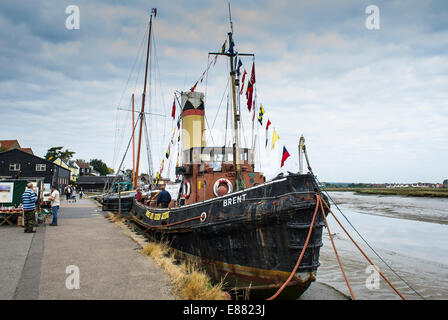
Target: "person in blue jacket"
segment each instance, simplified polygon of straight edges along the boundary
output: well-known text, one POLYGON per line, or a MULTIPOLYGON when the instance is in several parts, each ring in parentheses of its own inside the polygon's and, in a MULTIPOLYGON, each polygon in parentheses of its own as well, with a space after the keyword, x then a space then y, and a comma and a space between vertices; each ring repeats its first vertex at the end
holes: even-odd
POLYGON ((171 196, 169 192, 165 190, 165 185, 166 184, 162 183, 160 185, 161 190, 157 198, 157 207, 168 208, 168 206, 171 201, 171 196))

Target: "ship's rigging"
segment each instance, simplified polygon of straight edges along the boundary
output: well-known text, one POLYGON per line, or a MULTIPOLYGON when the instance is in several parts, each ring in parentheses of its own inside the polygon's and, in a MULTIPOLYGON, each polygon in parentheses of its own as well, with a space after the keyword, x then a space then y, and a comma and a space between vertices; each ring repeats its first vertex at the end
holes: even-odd
MULTIPOLYGON (((160 170, 168 168, 163 174, 169 178, 173 177, 171 170, 171 163, 177 160, 177 165, 182 158, 179 145, 172 144, 174 135, 179 117, 170 122, 163 93, 161 103, 154 103, 154 98, 157 93, 155 77, 158 76, 161 94, 163 90, 161 83, 160 69, 158 63, 152 19, 155 15, 153 10, 144 37, 148 41, 146 53, 146 64, 143 91, 140 111, 134 111, 138 115, 137 120, 139 124, 134 134, 137 145, 136 163, 132 162, 131 168, 135 168, 135 176, 139 176, 141 158, 142 140, 145 139, 146 147, 147 173, 151 179, 155 177, 160 170), (165 164, 163 144, 171 138, 169 146, 173 147, 171 155, 165 164), (155 112, 157 107, 165 109, 161 112, 155 112), (173 134, 169 135, 170 129, 173 134), (145 91, 148 86, 148 93, 145 91)), ((210 53, 206 69, 195 85, 201 85, 205 77, 205 90, 207 98, 209 69, 216 64, 217 57, 213 60, 210 56, 219 55, 228 57, 227 69, 228 79, 224 91, 220 95, 220 102, 216 109, 216 113, 211 123, 206 115, 205 120, 207 127, 207 140, 215 145, 230 146, 234 148, 236 155, 234 159, 238 178, 236 190, 244 188, 240 178, 241 170, 237 159, 240 159, 239 150, 242 145, 241 137, 245 146, 251 145, 253 150, 255 146, 254 121, 252 121, 252 135, 249 140, 244 133, 240 103, 240 73, 236 71, 236 67, 241 58, 249 56, 254 64, 254 55, 238 53, 234 48, 232 34, 228 33, 229 38, 223 43, 228 45, 229 50, 215 53, 210 53), (225 111, 225 121, 224 134, 214 134, 216 121, 221 111, 225 111), (225 110, 222 106, 225 97, 227 98, 225 110)), ((123 138, 127 130, 119 127, 129 128, 129 112, 126 112, 125 120, 118 121, 119 115, 117 119, 115 138, 114 169, 117 159, 117 154, 122 152, 123 138)), ((124 91, 120 100, 121 101, 130 81, 138 60, 144 58, 144 40, 142 40, 124 91)), ((139 78, 139 73, 142 68, 138 68, 137 76, 132 94, 134 94, 139 78)), ((119 106, 116 112, 131 111, 130 107, 126 108, 119 106)), ((124 171, 124 167, 120 167, 115 171, 124 171)), ((180 111, 180 104, 176 96, 178 108, 180 111)), ((256 93, 253 100, 255 106, 256 93)), ((143 65, 140 60, 139 66, 143 65)), ((251 112, 248 117, 252 117, 251 112)), ((177 137, 180 132, 176 132, 177 137)), ((134 187, 138 186, 134 183, 134 187)))

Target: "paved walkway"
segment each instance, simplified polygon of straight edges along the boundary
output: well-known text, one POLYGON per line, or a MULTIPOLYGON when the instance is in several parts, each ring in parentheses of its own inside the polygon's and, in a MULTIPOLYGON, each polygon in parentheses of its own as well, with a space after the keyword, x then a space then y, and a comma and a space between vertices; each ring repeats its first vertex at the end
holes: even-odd
POLYGON ((24 234, 22 228, 11 226, 0 226, 0 299, 144 299, 168 300, 173 298, 170 292, 169 279, 151 260, 138 252, 139 246, 126 235, 114 224, 105 219, 101 210, 90 199, 84 199, 70 205, 64 200, 59 211, 59 219, 57 227, 39 225, 35 234, 24 234), (79 289, 73 289, 76 282, 75 269, 79 270, 79 289))

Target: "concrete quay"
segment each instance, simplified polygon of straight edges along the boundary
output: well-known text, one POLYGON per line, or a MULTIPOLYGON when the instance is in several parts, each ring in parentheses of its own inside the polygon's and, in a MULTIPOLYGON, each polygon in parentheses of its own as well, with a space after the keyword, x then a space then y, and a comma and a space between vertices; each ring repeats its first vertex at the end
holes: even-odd
POLYGON ((62 200, 59 212, 58 227, 48 226, 51 221, 47 221, 46 225, 38 225, 36 233, 26 234, 20 226, 0 226, 0 300, 93 300, 97 299, 128 300, 173 300, 169 279, 156 264, 138 251, 140 247, 114 224, 105 218, 99 207, 90 199, 83 199, 72 204, 62 200))

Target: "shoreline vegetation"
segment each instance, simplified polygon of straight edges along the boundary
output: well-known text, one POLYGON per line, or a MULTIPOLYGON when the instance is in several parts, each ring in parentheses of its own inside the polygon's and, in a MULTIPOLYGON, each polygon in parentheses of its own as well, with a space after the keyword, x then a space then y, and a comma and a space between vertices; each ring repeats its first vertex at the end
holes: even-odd
POLYGON ((223 289, 224 284, 222 281, 214 285, 208 275, 200 266, 193 262, 188 260, 179 261, 175 256, 173 250, 169 247, 167 243, 161 242, 151 241, 145 237, 136 233, 134 228, 127 223, 125 218, 110 213, 106 218, 123 229, 128 236, 141 246, 140 253, 149 257, 161 268, 170 279, 172 286, 172 293, 176 300, 230 300, 232 296, 223 289))
POLYGON ((410 197, 427 197, 448 198, 448 188, 371 188, 349 187, 331 187, 329 186, 324 189, 327 191, 337 191, 335 192, 344 191, 349 191, 357 193, 355 194, 368 195, 396 195, 410 197))

